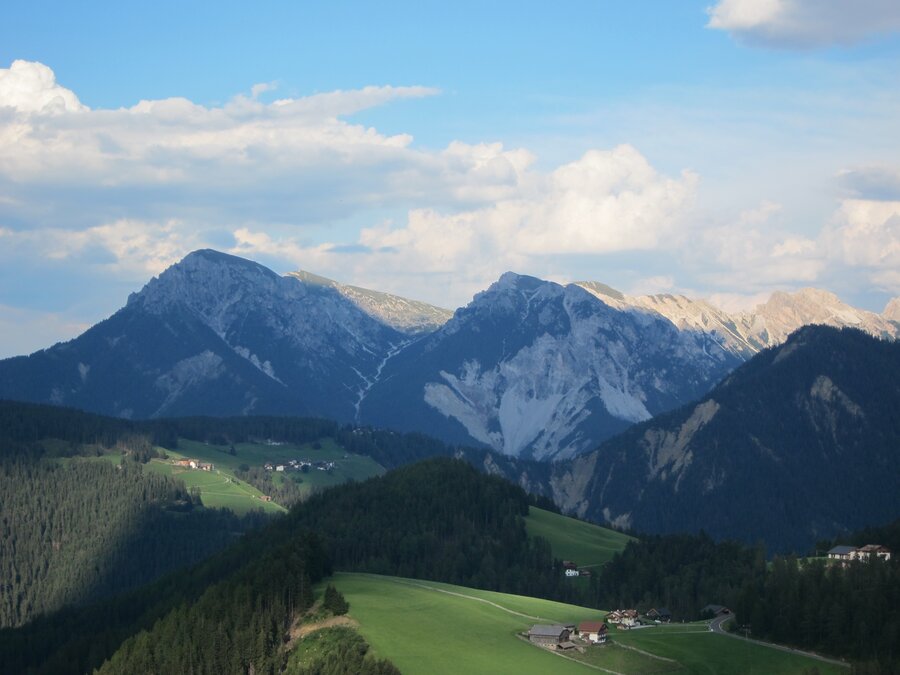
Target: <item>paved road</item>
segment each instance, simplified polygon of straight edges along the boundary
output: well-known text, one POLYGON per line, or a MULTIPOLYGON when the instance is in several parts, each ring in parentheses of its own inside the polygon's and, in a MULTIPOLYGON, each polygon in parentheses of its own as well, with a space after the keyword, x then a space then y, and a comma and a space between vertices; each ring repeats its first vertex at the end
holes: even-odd
POLYGON ((848 663, 838 660, 827 658, 811 652, 807 652, 776 644, 753 639, 746 638, 738 633, 733 633, 724 629, 724 624, 734 619, 732 614, 728 614, 717 617, 709 622, 710 630, 716 633, 738 639, 750 642, 788 653, 797 654, 842 667, 851 668, 848 663))

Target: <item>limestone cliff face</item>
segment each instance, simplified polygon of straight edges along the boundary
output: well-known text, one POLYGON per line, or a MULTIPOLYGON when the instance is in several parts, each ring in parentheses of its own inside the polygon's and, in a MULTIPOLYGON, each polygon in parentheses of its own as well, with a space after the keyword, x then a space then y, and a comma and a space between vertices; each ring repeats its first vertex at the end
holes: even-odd
POLYGON ((573 457, 593 449, 601 441, 635 423, 698 398, 742 360, 703 331, 681 330, 659 314, 637 313, 613 308, 576 284, 567 286, 507 272, 438 330, 407 348, 386 364, 380 378, 361 404, 361 421, 408 430, 426 430, 451 442, 474 443, 512 457, 550 461, 573 457))

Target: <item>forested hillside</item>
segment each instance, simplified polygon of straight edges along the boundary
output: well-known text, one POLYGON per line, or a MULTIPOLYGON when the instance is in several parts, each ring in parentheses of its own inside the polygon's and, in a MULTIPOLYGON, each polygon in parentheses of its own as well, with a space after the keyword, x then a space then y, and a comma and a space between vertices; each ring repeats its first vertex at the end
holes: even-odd
MULTIPOLYGON (((400 434, 390 431, 341 425, 334 421, 318 418, 275 416, 217 417, 192 417, 145 420, 128 420, 104 416, 64 407, 0 400, 0 438, 8 449, 12 444, 34 444, 50 438, 65 441, 64 445, 43 446, 37 449, 40 454, 65 455, 80 453, 79 445, 96 444, 110 449, 125 438, 132 442, 142 437, 151 444, 176 449, 180 438, 219 444, 237 443, 257 439, 276 439, 283 442, 304 443, 330 437, 349 452, 370 456, 385 468, 392 468, 436 455, 450 456, 455 450, 441 442, 421 434, 400 434)), ((0 448, 0 455, 9 454, 8 450, 0 448)))
POLYGON ((548 541, 529 536, 525 524, 529 504, 535 502, 520 488, 498 477, 483 476, 465 462, 436 458, 394 471, 383 477, 325 492, 296 507, 287 518, 298 527, 310 528, 321 534, 333 555, 336 568, 346 571, 361 571, 434 580, 492 590, 566 600, 582 600, 582 592, 565 579, 558 561, 554 561, 548 541))
POLYGON ((364 453, 390 467, 430 454, 450 454, 450 448, 425 437, 364 429, 343 428, 331 421, 299 418, 193 418, 139 422, 104 417, 70 409, 14 402, 0 402, 0 559, 0 576, 4 583, 0 603, 0 627, 17 626, 39 614, 51 612, 67 605, 89 602, 148 583, 166 572, 197 562, 232 543, 235 537, 267 520, 260 512, 238 517, 229 511, 203 508, 197 495, 192 495, 179 480, 149 470, 145 462, 157 455, 160 447, 177 448, 180 439, 226 444, 268 438, 304 443, 330 437, 349 452, 364 453))
POLYGON ((565 580, 545 541, 528 537, 523 518, 532 500, 519 488, 498 478, 485 476, 461 461, 439 458, 422 462, 361 483, 336 487, 297 506, 290 514, 246 535, 239 542, 198 567, 171 575, 144 589, 98 605, 64 611, 36 621, 20 629, 0 631, 0 663, 12 664, 13 672, 82 672, 98 666, 133 637, 111 663, 109 672, 168 672, 163 665, 171 665, 168 649, 186 659, 190 644, 203 650, 203 666, 198 663, 196 672, 229 672, 230 664, 253 664, 254 672, 265 672, 277 659, 287 622, 306 605, 306 579, 295 570, 304 567, 311 583, 334 567, 462 583, 485 588, 564 599, 582 593, 565 580), (315 565, 303 562, 305 551, 314 552, 315 565), (209 664, 225 665, 226 671, 214 671, 209 664))
POLYGON ((196 507, 183 487, 170 479, 144 472, 140 464, 129 460, 117 466, 105 460, 72 459, 63 463, 20 456, 0 458, 0 574, 4 590, 0 597, 0 626, 16 626, 39 614, 45 614, 69 604, 87 602, 145 584, 171 570, 198 561, 233 542, 235 536, 261 522, 262 516, 237 517, 230 512, 196 507))

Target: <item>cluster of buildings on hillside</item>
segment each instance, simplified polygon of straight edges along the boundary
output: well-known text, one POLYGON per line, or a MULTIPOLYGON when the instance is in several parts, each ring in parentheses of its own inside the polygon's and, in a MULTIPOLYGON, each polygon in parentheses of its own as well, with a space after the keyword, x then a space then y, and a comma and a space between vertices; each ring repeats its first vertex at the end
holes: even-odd
POLYGON ((172 462, 176 466, 197 470, 210 471, 215 470, 215 465, 211 463, 201 462, 201 460, 185 458, 183 459, 177 459, 172 462))
POLYGON ((590 569, 583 567, 579 568, 577 564, 572 561, 565 560, 562 562, 563 572, 566 577, 590 577, 592 573, 590 569))
POLYGON ((307 472, 312 469, 329 472, 333 470, 336 466, 334 461, 314 461, 307 459, 302 460, 292 459, 285 462, 278 463, 268 462, 264 465, 266 471, 282 472, 295 471, 307 472))
POLYGON ((869 544, 861 547, 845 546, 836 546, 827 552, 827 559, 834 560, 844 563, 856 560, 866 562, 872 557, 888 561, 891 557, 891 551, 887 547, 876 544, 869 544))
POLYGON ((534 644, 551 649, 564 650, 576 649, 583 652, 587 646, 606 643, 608 632, 607 624, 602 621, 584 621, 578 624, 535 624, 527 633, 528 640, 534 644))
MULTIPOLYGON (((635 609, 618 609, 608 613, 603 621, 584 621, 578 624, 535 624, 526 634, 529 641, 540 646, 563 651, 573 649, 583 652, 588 646, 605 644, 608 637, 608 624, 617 626, 621 631, 643 625, 652 625, 671 622, 671 614, 667 608, 654 608, 642 615, 635 609)), ((715 606, 727 613, 727 608, 715 606)))

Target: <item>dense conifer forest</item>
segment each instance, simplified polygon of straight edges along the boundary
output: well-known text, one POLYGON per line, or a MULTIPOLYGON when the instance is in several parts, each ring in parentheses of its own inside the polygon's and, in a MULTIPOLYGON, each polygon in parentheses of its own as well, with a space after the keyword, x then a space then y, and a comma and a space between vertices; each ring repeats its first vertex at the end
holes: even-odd
POLYGON ((630 542, 622 553, 616 554, 603 570, 599 593, 595 600, 598 605, 608 609, 636 607, 643 611, 660 606, 667 607, 677 620, 693 620, 700 617, 701 609, 708 604, 727 604, 731 598, 735 598, 745 582, 764 578, 766 571, 765 550, 749 548, 734 542, 717 543, 705 534, 695 535, 644 536, 638 541, 630 542))
POLYGON ((391 472, 380 479, 345 486, 318 494, 294 509, 288 517, 297 527, 313 529, 325 539, 337 569, 435 580, 472 587, 572 601, 585 597, 564 577, 559 561, 554 561, 548 542, 528 536, 523 519, 533 501, 522 489, 498 477, 483 476, 463 461, 437 458, 391 472))
POLYGON ((21 456, 14 458, 0 458, 0 579, 4 580, 0 597, 0 627, 16 626, 37 615, 56 610, 68 604, 87 602, 148 583, 166 572, 200 560, 232 543, 236 536, 265 520, 260 514, 240 518, 228 511, 197 508, 183 486, 169 478, 142 471, 142 465, 131 460, 115 465, 107 461, 75 458, 65 464, 21 456))

